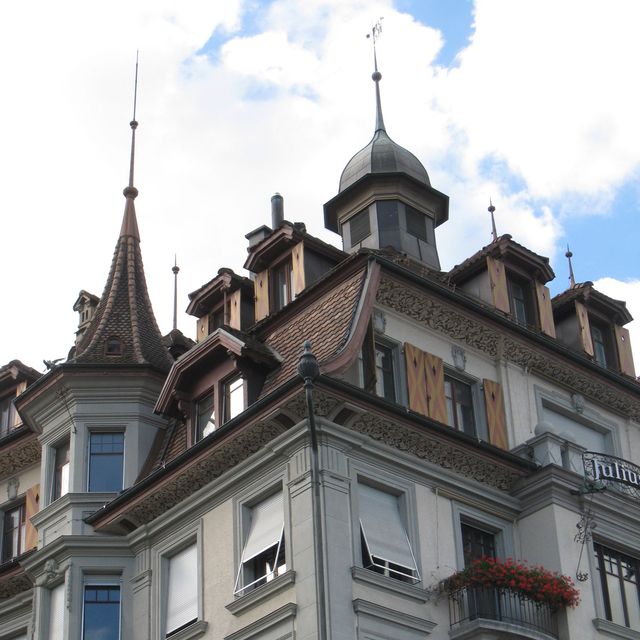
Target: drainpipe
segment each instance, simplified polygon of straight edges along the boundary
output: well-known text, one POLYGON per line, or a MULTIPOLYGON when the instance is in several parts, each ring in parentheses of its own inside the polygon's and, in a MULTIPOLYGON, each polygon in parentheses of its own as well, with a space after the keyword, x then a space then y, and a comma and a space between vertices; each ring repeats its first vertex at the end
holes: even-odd
POLYGON ((316 587, 318 602, 318 640, 327 640, 326 597, 325 582, 321 507, 320 478, 318 444, 313 402, 313 383, 319 374, 319 365, 311 350, 311 345, 310 341, 305 341, 303 354, 300 358, 298 365, 298 373, 304 381, 304 387, 307 405, 311 448, 312 512, 314 535, 314 552, 316 587))

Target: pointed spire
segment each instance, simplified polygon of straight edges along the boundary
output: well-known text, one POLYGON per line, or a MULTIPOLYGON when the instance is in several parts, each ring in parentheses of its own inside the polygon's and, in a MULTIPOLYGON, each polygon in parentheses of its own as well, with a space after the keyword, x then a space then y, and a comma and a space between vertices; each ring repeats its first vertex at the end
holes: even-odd
POLYGON ((376 131, 386 131, 383 118, 382 111, 380 93, 379 83, 382 77, 381 73, 378 70, 376 48, 376 43, 382 30, 381 20, 384 18, 382 16, 373 27, 371 33, 367 34, 367 38, 372 37, 374 60, 374 72, 372 75, 376 88, 376 131))
POLYGON ((137 190, 134 186, 135 141, 135 135, 138 124, 136 120, 137 95, 138 75, 138 52, 136 52, 136 60, 134 89, 133 116, 130 125, 132 131, 129 176, 128 186, 122 191, 126 199, 124 215, 120 235, 123 236, 132 236, 139 240, 140 239, 135 210, 134 201, 138 194, 137 190))
POLYGON ((172 267, 172 271, 174 275, 174 297, 173 320, 173 330, 177 330, 177 284, 178 274, 180 270, 177 264, 177 255, 174 254, 174 266, 172 267))
POLYGON ((494 213, 496 209, 492 202, 491 197, 490 199, 490 204, 488 208, 488 210, 491 216, 492 232, 492 237, 494 243, 498 238, 498 236, 495 222, 494 213))
POLYGON ((575 287, 576 283, 572 265, 572 260, 573 254, 570 249, 567 243, 567 250, 564 256, 568 259, 569 269, 569 279, 571 288, 575 287))

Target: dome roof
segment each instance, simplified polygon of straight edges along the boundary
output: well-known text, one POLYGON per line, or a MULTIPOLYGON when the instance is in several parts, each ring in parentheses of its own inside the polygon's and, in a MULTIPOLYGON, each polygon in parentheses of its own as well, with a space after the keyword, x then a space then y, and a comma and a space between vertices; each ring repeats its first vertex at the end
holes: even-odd
POLYGON ((341 192, 368 174, 403 173, 419 181, 427 186, 431 186, 427 171, 417 157, 407 150, 394 142, 388 135, 384 128, 378 128, 370 142, 352 157, 345 167, 340 178, 339 191, 341 192))

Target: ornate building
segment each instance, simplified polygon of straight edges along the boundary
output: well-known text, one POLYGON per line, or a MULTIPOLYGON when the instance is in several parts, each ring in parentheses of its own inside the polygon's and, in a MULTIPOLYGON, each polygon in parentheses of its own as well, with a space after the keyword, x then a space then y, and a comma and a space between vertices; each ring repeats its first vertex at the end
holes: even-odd
POLYGON ((164 338, 157 327, 145 282, 134 203, 133 156, 122 225, 102 297, 82 291, 73 308, 80 314, 76 343, 68 358, 42 375, 15 360, 0 369, 0 508, 3 524, 0 572, 0 639, 203 640, 351 640, 640 638, 640 508, 640 393, 625 324, 632 320, 624 304, 597 292, 591 283, 575 284, 552 300, 546 285, 555 276, 548 261, 504 234, 446 273, 441 270, 434 229, 448 220, 448 197, 435 189, 419 159, 390 139, 384 124, 376 69, 376 127, 372 140, 344 167, 337 195, 324 206, 325 226, 342 237, 342 250, 309 235, 304 224, 286 221, 281 195, 272 199, 272 223, 248 233, 247 278, 225 268, 189 297, 188 313, 196 318, 196 344, 174 331, 164 338), (579 605, 569 580, 553 573, 575 578, 580 594, 579 605))

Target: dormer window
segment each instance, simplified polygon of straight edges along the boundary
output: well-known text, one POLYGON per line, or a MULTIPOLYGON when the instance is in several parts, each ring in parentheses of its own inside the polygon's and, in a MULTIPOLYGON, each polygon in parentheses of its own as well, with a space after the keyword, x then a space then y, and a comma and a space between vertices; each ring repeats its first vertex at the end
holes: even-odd
POLYGON ((195 441, 198 441, 212 433, 216 429, 215 406, 215 392, 212 390, 200 398, 196 403, 195 441))
POLYGON ((508 284, 511 314, 514 320, 522 326, 535 325, 535 315, 531 287, 529 283, 521 279, 515 278, 510 274, 508 274, 508 284))
POLYGON ((122 347, 122 341, 116 336, 112 336, 107 339, 105 349, 105 354, 108 356, 117 356, 122 355, 123 348, 122 347))
POLYGON ((289 257, 270 270, 271 310, 273 313, 283 308, 295 298, 293 291, 293 270, 291 258, 289 257))
POLYGON ((611 329, 607 326, 596 321, 591 316, 589 319, 591 338, 592 340, 594 361, 601 366, 607 368, 615 368, 615 364, 616 360, 611 337, 611 329))
POLYGON ((223 384, 224 392, 224 416, 225 422, 234 418, 241 413, 246 408, 245 391, 245 380, 241 377, 237 377, 223 384))
POLYGON ((12 402, 15 396, 13 395, 8 395, 0 398, 0 438, 8 434, 13 425, 13 406, 12 402))

